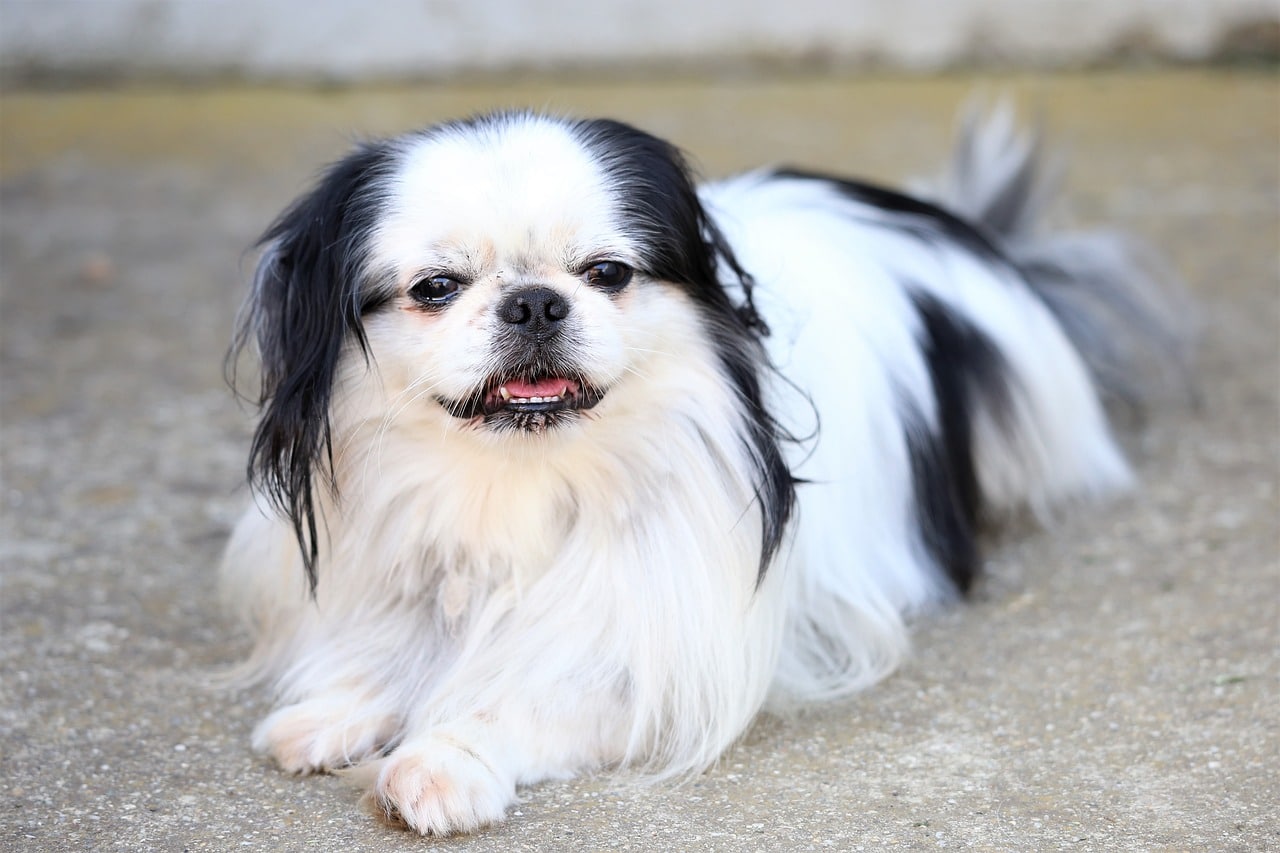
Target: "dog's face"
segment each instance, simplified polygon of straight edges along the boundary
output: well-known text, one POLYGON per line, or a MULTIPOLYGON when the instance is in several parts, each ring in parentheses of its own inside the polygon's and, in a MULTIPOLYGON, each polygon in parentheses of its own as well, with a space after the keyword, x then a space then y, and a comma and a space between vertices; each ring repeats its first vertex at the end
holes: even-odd
POLYGON ((461 426, 496 432, 536 433, 567 427, 604 400, 619 381, 642 366, 636 363, 693 309, 678 285, 654 276, 643 234, 629 222, 611 177, 570 127, 521 117, 487 125, 445 129, 405 140, 370 238, 366 262, 371 286, 384 289, 378 309, 367 314, 364 325, 382 379, 399 405, 434 406, 461 426))
POLYGON ((771 551, 790 503, 790 482, 776 445, 774 428, 760 401, 760 350, 749 281, 703 209, 680 153, 666 142, 615 121, 562 121, 527 114, 499 114, 442 126, 361 148, 332 167, 314 190, 285 211, 263 238, 265 247, 237 344, 255 340, 262 360, 262 413, 250 460, 251 477, 293 522, 312 570, 317 551, 313 488, 335 476, 334 411, 359 394, 381 401, 361 415, 384 427, 403 418, 426 428, 422 435, 465 434, 510 454, 513 442, 541 450, 549 435, 569 438, 596 422, 621 433, 660 432, 666 406, 712 390, 740 415, 721 412, 759 467, 771 519, 765 552, 771 551), (720 275, 731 278, 745 302, 734 305, 720 275))

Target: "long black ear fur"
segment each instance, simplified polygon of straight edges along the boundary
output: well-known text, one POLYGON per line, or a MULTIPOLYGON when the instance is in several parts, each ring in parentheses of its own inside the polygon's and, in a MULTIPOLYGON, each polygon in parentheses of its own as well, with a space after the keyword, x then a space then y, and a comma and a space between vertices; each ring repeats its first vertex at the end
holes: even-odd
POLYGON ((329 407, 337 365, 344 346, 353 340, 363 350, 367 346, 360 318, 379 297, 363 284, 369 233, 376 221, 393 154, 386 142, 364 145, 328 169, 314 189, 294 202, 267 230, 257 243, 264 249, 246 305, 242 311, 228 361, 233 366, 244 349, 254 343, 261 363, 260 389, 256 399, 262 411, 249 456, 249 482, 293 523, 313 595, 316 587, 319 542, 314 491, 318 479, 333 487, 329 407))
POLYGON ((753 279, 737 260, 731 248, 699 200, 691 169, 678 149, 665 141, 618 121, 596 119, 577 122, 573 130, 597 158, 619 194, 622 212, 636 233, 646 235, 646 272, 658 279, 682 285, 702 309, 728 379, 732 382, 747 412, 745 443, 757 470, 756 493, 763 517, 759 582, 781 545, 795 504, 795 483, 779 445, 790 437, 769 413, 764 401, 763 372, 769 369, 760 341, 768 332, 753 303, 753 279), (735 304, 724 282, 736 282, 742 301, 735 304))

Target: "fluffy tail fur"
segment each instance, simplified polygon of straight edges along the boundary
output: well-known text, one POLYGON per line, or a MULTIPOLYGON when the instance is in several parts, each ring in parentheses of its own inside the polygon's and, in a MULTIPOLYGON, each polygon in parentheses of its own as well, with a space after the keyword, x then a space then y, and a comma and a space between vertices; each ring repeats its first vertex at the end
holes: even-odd
POLYGON ((1054 232, 1045 231, 1046 210, 1058 194, 1062 170, 1060 158, 1044 152, 1039 130, 1028 132, 1019 127, 1012 106, 1003 100, 992 108, 974 101, 963 112, 950 164, 929 192, 939 203, 988 232, 1013 259, 1032 288, 1053 313, 1089 369, 1103 401, 1138 407, 1171 382, 1189 388, 1189 362, 1193 328, 1189 300, 1174 274, 1154 250, 1126 234, 1106 229, 1054 232))

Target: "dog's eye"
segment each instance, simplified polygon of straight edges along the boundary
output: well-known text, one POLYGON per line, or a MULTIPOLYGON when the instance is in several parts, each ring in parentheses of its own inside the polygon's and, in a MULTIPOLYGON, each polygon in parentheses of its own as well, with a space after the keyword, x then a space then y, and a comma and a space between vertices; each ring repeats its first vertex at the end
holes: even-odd
POLYGON ((608 291, 620 290, 628 284, 631 279, 633 272, 631 268, 621 263, 613 261, 603 261, 594 264, 586 269, 583 274, 583 279, 590 285, 608 291))
POLYGON ((410 288, 409 293, 412 298, 425 305, 436 306, 450 301, 458 292, 460 285, 458 281, 446 276, 435 276, 420 280, 410 288))

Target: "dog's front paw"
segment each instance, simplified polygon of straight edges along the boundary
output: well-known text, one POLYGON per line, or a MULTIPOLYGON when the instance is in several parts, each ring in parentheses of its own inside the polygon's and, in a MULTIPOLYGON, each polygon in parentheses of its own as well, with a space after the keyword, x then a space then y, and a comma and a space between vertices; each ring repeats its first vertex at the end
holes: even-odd
POLYGON ((301 774, 330 771, 357 763, 377 753, 396 733, 396 721, 392 716, 361 714, 358 705, 321 700, 313 700, 292 705, 276 710, 257 727, 253 740, 254 748, 271 755, 281 768, 290 773, 301 774))
POLYGON ((470 832, 504 819, 507 807, 515 800, 514 780, 497 769, 476 750, 461 740, 437 733, 402 745, 384 761, 369 796, 376 810, 389 821, 406 825, 424 835, 447 835, 470 832))

